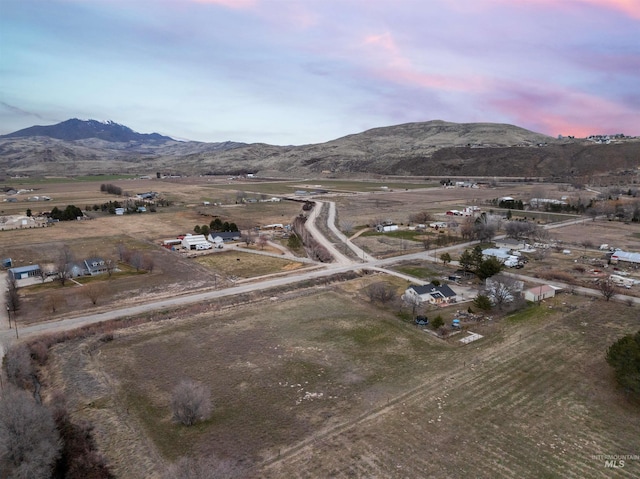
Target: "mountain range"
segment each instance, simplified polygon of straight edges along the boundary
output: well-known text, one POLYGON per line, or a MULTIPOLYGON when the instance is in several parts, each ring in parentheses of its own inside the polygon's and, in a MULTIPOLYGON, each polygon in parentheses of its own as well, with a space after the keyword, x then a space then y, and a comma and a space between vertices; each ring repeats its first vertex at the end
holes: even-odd
POLYGON ((260 143, 247 144, 229 141, 214 143, 179 141, 156 133, 141 134, 115 122, 71 119, 52 126, 34 126, 0 137, 0 170, 11 176, 18 175, 41 176, 53 175, 115 173, 147 174, 158 172, 188 175, 257 173, 261 176, 302 176, 320 174, 336 176, 366 175, 494 176, 541 177, 558 179, 607 174, 637 169, 640 164, 640 139, 625 138, 606 145, 599 145, 585 139, 557 139, 512 125, 489 123, 452 123, 438 120, 377 128, 324 143, 298 146, 279 146, 260 143))

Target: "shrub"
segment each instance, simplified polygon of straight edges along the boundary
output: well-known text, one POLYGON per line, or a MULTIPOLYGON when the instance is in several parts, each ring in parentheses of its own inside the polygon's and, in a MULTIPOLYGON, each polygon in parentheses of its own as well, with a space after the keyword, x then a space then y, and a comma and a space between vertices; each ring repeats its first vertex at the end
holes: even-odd
POLYGON ((212 408, 209 389, 204 384, 188 379, 180 382, 173 390, 171 401, 171 407, 174 419, 182 424, 189 427, 199 421, 205 420, 210 417, 212 408))
POLYGON ((617 382, 626 390, 637 394, 640 393, 640 330, 634 335, 627 335, 623 337, 610 346, 607 352, 606 359, 609 364, 614 368, 617 382))

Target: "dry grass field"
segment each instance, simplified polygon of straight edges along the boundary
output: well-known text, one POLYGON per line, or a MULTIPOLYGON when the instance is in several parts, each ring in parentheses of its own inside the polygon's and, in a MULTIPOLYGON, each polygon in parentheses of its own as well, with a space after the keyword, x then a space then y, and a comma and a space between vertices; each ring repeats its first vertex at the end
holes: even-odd
POLYGON ((607 346, 617 338, 640 328, 637 311, 627 306, 564 295, 503 320, 477 324, 483 339, 463 346, 456 335, 444 342, 397 318, 394 312, 368 303, 360 290, 365 284, 360 280, 314 291, 289 293, 272 300, 222 311, 214 308, 117 332, 112 342, 89 339, 56 345, 43 379, 50 390, 63 388, 76 417, 93 421, 97 439, 118 477, 157 477, 167 462, 183 455, 215 454, 236 464, 246 478, 364 477, 407 478, 419 477, 548 478, 639 477, 640 461, 627 461, 623 469, 607 469, 598 454, 639 454, 640 409, 615 388, 612 372, 603 359, 607 346), (206 383, 211 389, 215 412, 210 420, 189 429, 172 423, 169 407, 170 390, 185 376, 206 383))

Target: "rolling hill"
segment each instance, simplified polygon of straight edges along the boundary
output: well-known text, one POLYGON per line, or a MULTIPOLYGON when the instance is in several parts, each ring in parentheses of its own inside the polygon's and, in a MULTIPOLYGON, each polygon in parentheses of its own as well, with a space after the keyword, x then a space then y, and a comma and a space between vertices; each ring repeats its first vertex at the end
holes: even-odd
POLYGON ((230 142, 210 143, 177 141, 158 134, 140 134, 114 122, 104 123, 93 121, 70 120, 50 127, 33 127, 0 137, 0 169, 10 175, 41 176, 45 175, 86 174, 124 172, 135 174, 147 174, 159 171, 188 175, 257 173, 261 175, 296 176, 319 174, 339 176, 361 175, 498 176, 567 178, 603 174, 615 170, 635 170, 640 164, 640 141, 629 139, 607 145, 598 145, 585 140, 567 139, 559 140, 511 125, 488 123, 453 123, 440 120, 376 128, 323 143, 298 146, 278 146, 259 143, 249 144, 230 142))

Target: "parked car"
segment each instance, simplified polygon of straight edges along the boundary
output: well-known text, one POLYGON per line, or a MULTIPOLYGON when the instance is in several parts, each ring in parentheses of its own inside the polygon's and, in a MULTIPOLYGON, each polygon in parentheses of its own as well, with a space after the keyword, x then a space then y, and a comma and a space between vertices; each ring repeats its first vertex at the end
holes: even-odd
POLYGON ((424 326, 429 324, 428 318, 427 317, 422 315, 418 315, 417 317, 416 315, 415 323, 418 325, 424 326))

